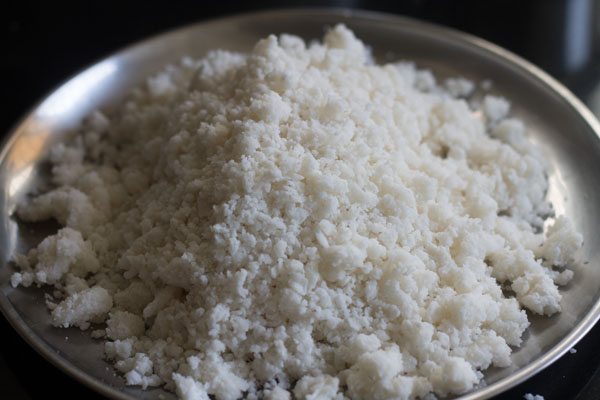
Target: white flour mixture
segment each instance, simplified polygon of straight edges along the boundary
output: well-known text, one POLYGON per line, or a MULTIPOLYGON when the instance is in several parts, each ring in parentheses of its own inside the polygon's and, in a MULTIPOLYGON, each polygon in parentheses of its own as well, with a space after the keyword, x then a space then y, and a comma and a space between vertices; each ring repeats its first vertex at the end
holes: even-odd
POLYGON ((338 26, 309 47, 299 38, 285 35, 261 40, 249 55, 215 51, 198 61, 185 60, 164 70, 132 93, 117 113, 109 117, 95 112, 76 139, 52 149, 54 190, 33 197, 17 211, 21 220, 36 221, 54 218, 65 227, 26 255, 15 258, 22 271, 13 275, 12 285, 54 285, 56 297, 48 302, 55 326, 77 326, 106 341, 106 354, 130 385, 164 386, 184 399, 234 400, 239 398, 296 399, 411 399, 433 393, 441 396, 466 392, 479 382, 486 367, 510 365, 511 346, 518 346, 529 323, 525 310, 548 316, 561 310, 558 286, 568 282, 573 273, 568 269, 583 241, 567 219, 559 216, 544 233, 535 233, 552 209, 544 197, 548 186, 543 159, 525 137, 526 126, 508 117, 509 103, 488 95, 476 110, 460 98, 474 89, 471 83, 457 78, 438 86, 430 73, 406 64, 374 65, 365 46, 345 27, 338 26))

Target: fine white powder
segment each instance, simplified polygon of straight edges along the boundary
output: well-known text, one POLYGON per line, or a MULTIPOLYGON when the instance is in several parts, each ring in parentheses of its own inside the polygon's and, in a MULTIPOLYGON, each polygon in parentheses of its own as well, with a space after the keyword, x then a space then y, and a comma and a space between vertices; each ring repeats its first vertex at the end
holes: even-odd
POLYGON ((130 385, 163 386, 183 399, 235 400, 241 397, 275 399, 411 399, 433 393, 442 397, 472 390, 489 366, 508 367, 513 346, 519 346, 529 324, 526 310, 549 316, 561 310, 558 286, 568 283, 582 238, 566 218, 558 216, 544 233, 539 230, 552 208, 544 198, 548 185, 543 157, 526 139, 526 126, 509 116, 509 102, 488 95, 475 110, 464 99, 475 86, 461 78, 437 85, 431 73, 402 62, 376 66, 364 45, 344 26, 336 26, 320 42, 309 45, 289 34, 260 40, 249 55, 215 51, 198 61, 186 60, 161 72, 133 92, 115 115, 93 114, 76 138, 51 150, 54 190, 33 197, 18 209, 18 217, 31 222, 54 218, 65 227, 24 256, 14 257, 21 270, 12 277, 13 285, 53 285, 58 293, 50 303, 53 325, 89 328, 106 341, 106 355, 130 385))

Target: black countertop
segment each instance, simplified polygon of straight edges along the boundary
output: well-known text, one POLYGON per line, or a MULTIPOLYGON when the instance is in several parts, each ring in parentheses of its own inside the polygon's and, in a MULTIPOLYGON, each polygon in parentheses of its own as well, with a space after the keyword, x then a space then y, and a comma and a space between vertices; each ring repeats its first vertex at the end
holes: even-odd
MULTIPOLYGON (((6 133, 28 109, 54 87, 87 65, 132 42, 174 27, 212 17, 262 8, 327 5, 342 7, 355 7, 403 14, 454 27, 478 35, 510 49, 542 67, 563 82, 585 101, 599 81, 598 38, 599 2, 592 0, 536 0, 528 2, 508 0, 460 0, 452 2, 417 0, 398 2, 377 0, 371 1, 237 1, 223 0, 216 2, 154 1, 135 2, 107 0, 70 3, 52 2, 10 1, 0 3, 0 100, 0 132, 6 133)), ((6 320, 0 315, 0 331, 3 339, 0 346, 0 398, 20 400, 39 399, 67 394, 77 398, 94 399, 102 397, 69 378, 36 353, 14 332, 6 320), (37 385, 40 376, 53 385, 37 385)), ((497 399, 522 399, 525 393, 540 394, 547 400, 560 399, 600 399, 600 325, 597 325, 576 347, 577 353, 568 353, 547 369, 497 399)))

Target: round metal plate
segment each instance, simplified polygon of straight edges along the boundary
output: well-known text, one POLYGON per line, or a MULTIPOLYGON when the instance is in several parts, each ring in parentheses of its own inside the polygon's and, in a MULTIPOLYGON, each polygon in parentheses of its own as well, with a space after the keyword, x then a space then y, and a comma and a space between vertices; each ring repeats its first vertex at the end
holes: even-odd
POLYGON ((14 208, 36 181, 44 179, 42 161, 47 149, 79 124, 84 117, 96 108, 111 109, 131 89, 167 63, 177 62, 182 56, 198 57, 215 48, 247 52, 258 39, 272 33, 292 33, 309 40, 320 38, 327 27, 342 22, 354 30, 358 37, 371 46, 378 60, 413 60, 419 66, 433 70, 437 77, 460 76, 477 81, 489 79, 494 83, 492 92, 507 97, 512 103, 512 114, 526 121, 531 139, 543 149, 551 167, 549 197, 558 213, 568 215, 585 238, 583 257, 586 263, 576 268, 574 280, 563 291, 563 312, 551 318, 531 317, 532 323, 523 346, 513 353, 513 367, 485 371, 485 384, 460 398, 467 399, 483 399, 504 391, 546 367, 569 349, 594 325, 600 314, 600 214, 595 210, 600 201, 600 125, 588 110, 566 89, 540 70, 512 54, 480 39, 443 28, 400 17, 357 11, 333 10, 294 10, 255 13, 200 23, 161 35, 124 49, 80 73, 51 93, 28 114, 9 135, 0 156, 1 224, 0 308, 16 330, 38 351, 58 367, 106 396, 117 399, 169 399, 175 396, 160 389, 144 391, 138 388, 125 387, 123 381, 102 358, 102 345, 77 329, 57 329, 50 326, 42 289, 13 289, 8 282, 13 269, 8 261, 15 252, 29 249, 56 227, 45 225, 29 226, 17 223, 11 216, 14 208))

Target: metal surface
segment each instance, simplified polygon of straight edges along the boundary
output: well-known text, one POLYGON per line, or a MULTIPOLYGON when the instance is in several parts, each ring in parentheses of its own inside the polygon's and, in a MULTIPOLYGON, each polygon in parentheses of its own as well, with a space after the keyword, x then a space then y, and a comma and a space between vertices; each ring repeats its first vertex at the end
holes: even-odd
POLYGON ((600 126, 594 117, 568 90, 538 69, 510 53, 479 39, 443 28, 399 17, 355 11, 327 10, 295 10, 266 12, 232 17, 194 25, 161 35, 125 49, 82 72, 57 89, 33 109, 11 133, 0 156, 1 217, 0 232, 0 308, 16 330, 42 355, 75 378, 109 397, 117 399, 142 399, 173 398, 172 394, 156 389, 145 391, 124 386, 123 381, 102 358, 102 345, 77 329, 54 329, 50 325, 41 289, 11 289, 8 280, 13 269, 7 262, 15 251, 28 249, 54 228, 45 225, 22 226, 10 217, 16 205, 36 182, 43 179, 43 157, 49 146, 74 129, 87 114, 96 108, 111 109, 133 87, 166 63, 174 62, 185 55, 198 57, 215 48, 248 51, 257 39, 272 33, 293 33, 308 39, 320 38, 326 27, 342 22, 354 30, 358 37, 370 45, 379 60, 402 59, 415 61, 418 66, 432 69, 437 77, 460 76, 475 80, 491 79, 494 83, 493 92, 507 97, 512 103, 512 113, 526 122, 531 137, 544 151, 551 167, 549 196, 558 212, 568 215, 585 238, 583 257, 587 263, 576 268, 575 278, 563 291, 563 312, 551 318, 531 317, 532 323, 523 346, 513 353, 513 367, 485 371, 485 384, 460 398, 467 399, 488 398, 513 386, 547 366, 574 345, 594 324, 600 315, 600 217, 595 208, 600 202, 600 126))

